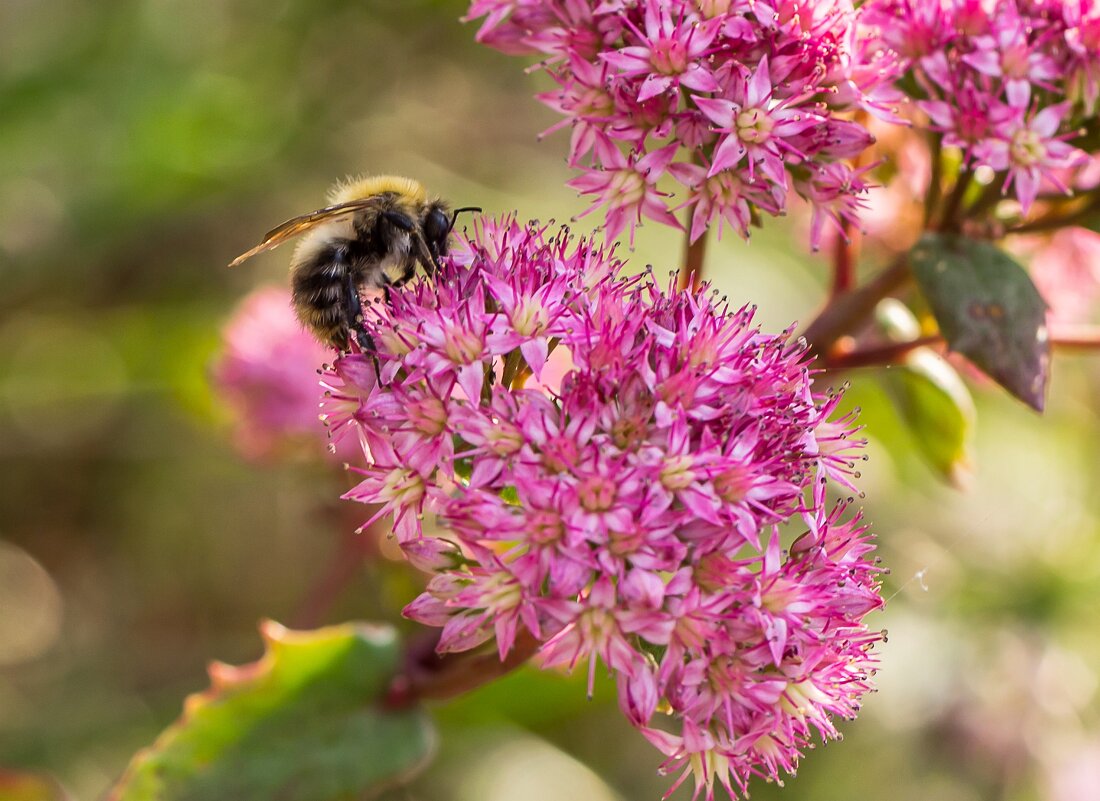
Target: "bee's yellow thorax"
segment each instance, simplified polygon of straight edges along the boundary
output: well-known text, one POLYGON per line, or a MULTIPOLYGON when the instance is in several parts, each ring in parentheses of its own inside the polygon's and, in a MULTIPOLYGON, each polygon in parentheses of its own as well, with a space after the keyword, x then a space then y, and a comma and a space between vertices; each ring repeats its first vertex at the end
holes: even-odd
POLYGON ((413 203, 422 203, 426 201, 426 191, 420 183, 410 178, 386 175, 382 176, 361 177, 340 182, 329 191, 329 200, 333 203, 342 203, 384 193, 393 193, 413 203))

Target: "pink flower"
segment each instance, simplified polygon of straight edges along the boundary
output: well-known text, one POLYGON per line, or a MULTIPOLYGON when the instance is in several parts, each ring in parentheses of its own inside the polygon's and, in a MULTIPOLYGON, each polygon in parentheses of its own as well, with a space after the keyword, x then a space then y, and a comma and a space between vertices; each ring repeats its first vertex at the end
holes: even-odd
POLYGON ((1090 0, 1068 0, 1063 5, 1063 12, 1066 25, 1065 40, 1070 50, 1067 86, 1070 98, 1081 104, 1086 115, 1095 117, 1100 101, 1100 17, 1100 7, 1090 0))
POLYGON ((766 55, 751 76, 737 75, 728 82, 724 97, 699 99, 696 104, 715 126, 714 130, 723 134, 714 153, 714 160, 708 173, 710 177, 747 159, 746 168, 750 180, 754 179, 754 164, 760 164, 768 180, 777 185, 785 184, 785 155, 789 152, 800 161, 806 157, 789 143, 791 139, 823 121, 797 109, 797 104, 805 98, 792 97, 781 100, 773 99, 773 84, 766 55))
POLYGON ((690 192, 690 196, 682 205, 692 208, 690 239, 694 243, 717 221, 717 232, 720 237, 726 222, 743 238, 748 239, 753 207, 777 214, 780 205, 763 182, 747 183, 731 171, 724 171, 708 178, 708 168, 702 165, 677 163, 672 165, 670 171, 690 192))
POLYGON ((997 25, 988 35, 974 37, 973 42, 974 49, 962 58, 966 63, 984 75, 1002 80, 1008 97, 1019 97, 1027 95, 1032 85, 1047 86, 1058 74, 1058 64, 1050 54, 1043 52, 1043 43, 1040 37, 1030 41, 1027 26, 1032 20, 1025 20, 1011 4, 1005 4, 1005 8, 996 14, 997 25))
POLYGON ((838 398, 814 394, 804 346, 753 328, 751 309, 730 310, 710 296, 662 290, 645 278, 624 279, 612 251, 566 232, 481 218, 468 239, 461 239, 435 279, 392 291, 389 305, 368 313, 365 327, 376 343, 380 377, 371 374, 372 357, 343 356, 325 378, 346 422, 368 447, 357 468, 363 479, 346 497, 382 505, 411 560, 434 574, 424 593, 407 607, 407 616, 442 629, 441 650, 465 650, 493 640, 503 658, 523 630, 537 641, 543 667, 584 668, 591 681, 600 663, 616 675, 620 706, 630 721, 667 755, 666 764, 710 799, 717 785, 742 794, 752 774, 774 779, 793 769, 812 736, 836 737, 833 717, 854 717, 876 661, 870 649, 878 637, 861 620, 881 604, 869 537, 857 518, 826 504, 825 484, 850 488, 858 440, 850 418, 831 419, 838 398), (550 353, 569 365, 552 391, 529 383, 550 353), (785 553, 780 528, 790 520, 803 519, 809 532, 785 553), (447 540, 426 536, 422 518, 435 513, 447 540), (416 346, 382 332, 418 331, 416 346))
POLYGON ((840 162, 827 165, 814 173, 808 179, 800 183, 800 192, 810 203, 812 210, 810 242, 816 243, 820 242, 825 224, 831 223, 839 236, 845 236, 845 222, 855 226, 859 224, 859 214, 865 204, 864 197, 870 187, 861 176, 874 166, 856 170, 840 162))
POLYGON ((1025 216, 1035 200, 1044 179, 1054 183, 1061 192, 1068 195, 1072 194, 1070 187, 1058 185, 1057 172, 1084 164, 1087 157, 1083 152, 1064 141, 1068 135, 1058 137, 1057 133, 1069 109, 1069 102, 1045 108, 1028 119, 1022 110, 1010 109, 998 123, 1002 135, 982 141, 974 149, 975 158, 996 170, 1006 172, 1005 187, 1013 183, 1025 216))
POLYGON ((642 214, 674 226, 674 220, 653 184, 663 171, 689 181, 676 207, 689 209, 692 239, 698 239, 712 221, 727 221, 742 237, 748 233, 745 221, 759 212, 781 215, 787 207, 787 196, 807 165, 813 170, 859 154, 873 141, 862 126, 849 118, 859 108, 896 120, 898 93, 889 87, 899 62, 892 51, 868 47, 858 37, 860 14, 849 0, 821 0, 811 3, 728 0, 578 0, 486 2, 473 1, 467 19, 483 19, 478 40, 509 53, 537 52, 559 88, 538 98, 562 115, 573 130, 569 162, 584 173, 570 184, 594 197, 593 208, 604 206, 607 235, 613 236, 642 214), (661 168, 647 180, 634 168, 656 153, 661 168), (707 184, 698 181, 691 167, 708 164, 707 184))
POLYGON ((680 226, 661 198, 665 195, 656 189, 656 183, 675 154, 675 145, 650 152, 640 158, 633 155, 627 157, 604 136, 596 141, 596 150, 603 154, 601 168, 587 170, 580 176, 569 181, 568 185, 586 194, 598 195, 597 203, 580 216, 585 216, 606 203, 606 232, 609 237, 614 237, 629 225, 631 246, 633 243, 635 230, 643 215, 674 227, 680 226))
POLYGON ((318 371, 334 354, 300 326, 292 310, 289 292, 278 287, 263 287, 252 292, 239 305, 223 330, 224 349, 212 369, 212 381, 215 389, 235 417, 234 442, 247 458, 268 459, 281 454, 321 450, 326 431, 319 420, 318 371))
POLYGON ((678 18, 674 20, 670 4, 651 0, 643 0, 645 31, 640 30, 626 17, 625 24, 637 38, 639 44, 608 53, 603 53, 599 56, 623 77, 642 77, 636 100, 640 102, 681 86, 699 92, 716 92, 720 87, 704 57, 710 54, 710 47, 723 23, 723 18, 714 17, 701 23, 697 18, 687 17, 687 7, 678 8, 678 18))
POLYGON ((1006 193, 1011 187, 1026 216, 1044 183, 1068 194, 1073 187, 1061 179, 1065 172, 1083 163, 1088 156, 1071 142, 1089 121, 1095 122, 1100 74, 1100 19, 1092 0, 1010 0, 993 4, 979 0, 872 0, 863 6, 866 42, 894 50, 904 71, 899 84, 929 116, 931 129, 942 134, 944 145, 961 149, 967 168, 985 167, 997 172, 1006 193))

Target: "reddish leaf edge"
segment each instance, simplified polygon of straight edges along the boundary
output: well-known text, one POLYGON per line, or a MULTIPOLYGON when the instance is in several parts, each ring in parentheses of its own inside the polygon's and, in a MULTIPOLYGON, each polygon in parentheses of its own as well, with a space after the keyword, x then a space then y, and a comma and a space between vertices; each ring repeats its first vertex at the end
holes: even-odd
MULTIPOLYGON (((206 669, 211 686, 190 694, 184 700, 180 716, 165 728, 149 745, 142 748, 132 756, 125 770, 104 797, 104 801, 121 801, 132 780, 144 762, 169 745, 177 734, 203 708, 213 703, 226 692, 245 685, 272 670, 276 657, 275 650, 278 646, 312 640, 327 632, 350 629, 363 640, 378 646, 389 646, 397 641, 397 632, 391 625, 358 621, 305 630, 293 630, 271 618, 260 619, 258 626, 264 650, 259 659, 240 665, 233 665, 217 660, 211 660, 206 669)), ((424 758, 376 788, 379 793, 402 784, 408 777, 415 776, 434 759, 438 746, 434 730, 424 732, 429 741, 424 758)), ((379 696, 380 707, 385 703, 385 690, 379 696)))

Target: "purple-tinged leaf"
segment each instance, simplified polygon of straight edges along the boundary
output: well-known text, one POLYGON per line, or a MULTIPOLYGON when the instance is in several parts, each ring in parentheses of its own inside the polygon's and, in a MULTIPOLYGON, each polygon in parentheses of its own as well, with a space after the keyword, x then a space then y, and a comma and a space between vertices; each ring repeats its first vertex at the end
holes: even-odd
POLYGON ((1008 391, 1038 411, 1042 411, 1049 374, 1050 346, 1045 320, 1046 305, 1028 275, 1018 263, 992 244, 954 235, 928 234, 910 252, 910 263, 914 277, 926 299, 950 348, 966 357, 1008 391))

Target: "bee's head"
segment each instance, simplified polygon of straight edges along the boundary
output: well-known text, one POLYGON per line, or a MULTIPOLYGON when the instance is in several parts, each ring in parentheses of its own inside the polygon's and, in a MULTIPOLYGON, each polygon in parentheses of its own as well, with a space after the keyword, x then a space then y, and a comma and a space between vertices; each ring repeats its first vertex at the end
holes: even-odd
POLYGON ((443 202, 435 202, 429 206, 422 220, 422 228, 424 236, 434 256, 446 255, 448 248, 448 238, 455 225, 458 215, 464 212, 481 212, 481 207, 464 207, 450 211, 443 202))

